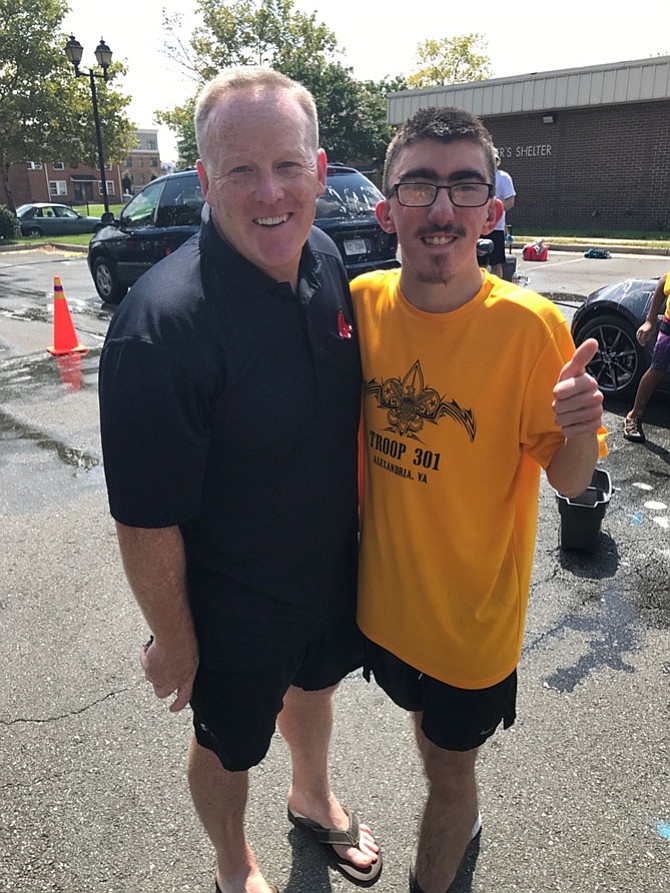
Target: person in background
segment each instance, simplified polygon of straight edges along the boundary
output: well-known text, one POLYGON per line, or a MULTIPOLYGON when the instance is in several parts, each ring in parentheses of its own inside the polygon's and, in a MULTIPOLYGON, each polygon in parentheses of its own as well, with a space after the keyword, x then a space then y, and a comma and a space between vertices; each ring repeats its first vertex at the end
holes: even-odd
POLYGON ((661 309, 665 303, 664 314, 653 350, 651 364, 640 380, 632 409, 624 418, 623 429, 624 438, 633 442, 644 443, 646 439, 642 425, 645 409, 654 392, 666 374, 670 373, 670 272, 659 279, 654 290, 646 321, 637 329, 636 338, 641 347, 646 346, 656 326, 661 309))
POLYGON ((499 151, 494 148, 494 154, 496 167, 495 180, 495 196, 502 204, 502 213, 494 228, 486 237, 493 241, 494 247, 489 259, 490 270, 495 276, 503 277, 503 267, 505 260, 506 213, 514 206, 516 193, 511 175, 500 168, 500 158, 499 151))
POLYGON ((107 488, 127 578, 153 635, 140 654, 145 674, 159 699, 175 695, 170 711, 192 706, 194 729, 187 772, 194 805, 216 851, 216 890, 220 893, 277 893, 260 870, 244 832, 249 770, 266 755, 277 722, 290 750, 294 772, 288 794, 289 819, 320 843, 348 880, 370 883, 379 876, 382 860, 369 828, 341 806, 329 786, 327 760, 333 717, 332 694, 339 680, 362 664, 362 639, 355 622, 358 520, 357 438, 360 409, 360 359, 346 275, 336 245, 313 225, 316 200, 326 186, 326 156, 319 147, 315 102, 301 85, 270 69, 242 68, 225 71, 205 87, 196 103, 195 124, 199 152, 198 173, 206 201, 200 233, 141 277, 118 309, 109 328, 100 363, 101 428, 107 488))
POLYGON ((423 108, 400 128, 386 154, 383 188, 386 199, 377 206, 377 217, 384 231, 397 234, 403 257, 401 269, 364 274, 351 283, 363 362, 364 459, 358 622, 367 639, 365 669, 398 705, 413 714, 417 745, 429 784, 410 881, 411 893, 445 893, 454 878, 466 848, 480 828, 475 767, 480 748, 501 723, 507 728, 515 721, 517 678, 533 559, 541 468, 557 491, 574 497, 587 488, 601 447, 602 395, 586 368, 599 344, 592 338, 575 349, 565 318, 549 300, 479 269, 475 248, 480 233, 490 233, 500 218, 502 202, 495 197, 495 158, 490 135, 479 120, 462 110, 423 108))

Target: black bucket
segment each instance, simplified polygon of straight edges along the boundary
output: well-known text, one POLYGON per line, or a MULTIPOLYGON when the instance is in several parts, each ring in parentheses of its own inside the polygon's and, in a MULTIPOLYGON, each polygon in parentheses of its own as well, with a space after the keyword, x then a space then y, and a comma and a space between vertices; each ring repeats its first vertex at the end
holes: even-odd
POLYGON ((609 473, 597 468, 593 474, 590 486, 579 495, 570 499, 556 491, 561 522, 560 537, 560 548, 568 550, 578 550, 592 552, 596 550, 603 516, 612 494, 612 485, 609 473))

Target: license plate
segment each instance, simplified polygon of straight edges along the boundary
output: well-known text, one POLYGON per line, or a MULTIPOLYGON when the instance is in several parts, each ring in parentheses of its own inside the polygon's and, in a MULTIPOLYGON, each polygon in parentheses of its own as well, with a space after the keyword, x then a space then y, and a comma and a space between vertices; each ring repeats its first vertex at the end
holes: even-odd
POLYGON ((344 250, 347 255, 366 254, 368 250, 365 240, 362 239, 344 240, 344 250))

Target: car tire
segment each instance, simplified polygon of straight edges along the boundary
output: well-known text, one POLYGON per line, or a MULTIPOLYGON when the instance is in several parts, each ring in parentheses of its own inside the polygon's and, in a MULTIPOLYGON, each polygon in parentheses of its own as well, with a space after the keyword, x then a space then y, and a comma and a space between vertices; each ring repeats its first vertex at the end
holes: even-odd
POLYGON ((30 226, 26 231, 25 235, 28 237, 39 237, 43 235, 42 231, 39 227, 35 226, 30 226))
POLYGON ((616 315, 601 315, 586 321, 574 335, 577 346, 588 338, 595 338, 599 344, 599 350, 587 369, 596 379, 603 394, 610 397, 632 399, 635 395, 640 379, 648 367, 648 356, 643 348, 637 343, 635 329, 630 322, 616 315))
POLYGON ((125 295, 128 288, 120 283, 113 267, 106 257, 99 257, 94 260, 92 267, 92 274, 96 290, 103 302, 108 303, 118 303, 125 295))

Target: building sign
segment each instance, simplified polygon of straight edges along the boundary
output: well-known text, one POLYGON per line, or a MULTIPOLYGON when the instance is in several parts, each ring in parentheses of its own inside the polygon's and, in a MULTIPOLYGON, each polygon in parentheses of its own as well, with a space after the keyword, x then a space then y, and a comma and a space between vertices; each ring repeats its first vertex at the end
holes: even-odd
POLYGON ((521 158, 543 156, 552 156, 552 148, 551 144, 532 144, 530 145, 506 146, 497 146, 501 160, 514 157, 521 158))

